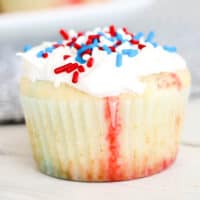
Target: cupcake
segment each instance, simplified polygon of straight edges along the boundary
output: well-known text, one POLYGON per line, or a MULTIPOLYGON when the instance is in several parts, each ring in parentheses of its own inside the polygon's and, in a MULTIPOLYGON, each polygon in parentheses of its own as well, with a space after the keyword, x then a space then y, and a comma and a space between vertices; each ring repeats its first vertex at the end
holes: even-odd
POLYGON ((178 151, 181 131, 184 115, 184 109, 187 101, 190 85, 190 75, 185 62, 174 46, 162 45, 157 44, 154 39, 154 32, 145 35, 141 32, 133 34, 125 28, 117 29, 112 25, 103 29, 97 28, 91 31, 81 32, 59 30, 63 39, 56 42, 47 42, 35 47, 28 45, 24 47, 24 52, 18 54, 22 59, 23 74, 20 85, 21 91, 21 98, 28 130, 30 135, 33 152, 39 170, 48 175, 65 179, 81 181, 112 181, 129 180, 152 175, 166 169, 175 161, 178 151))

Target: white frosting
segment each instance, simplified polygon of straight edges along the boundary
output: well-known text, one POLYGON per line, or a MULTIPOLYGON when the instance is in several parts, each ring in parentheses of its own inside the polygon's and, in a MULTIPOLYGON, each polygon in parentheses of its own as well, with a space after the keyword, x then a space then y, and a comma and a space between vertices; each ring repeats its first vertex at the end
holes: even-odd
MULTIPOLYGON (((75 84, 71 82, 72 74, 65 73, 55 74, 54 69, 65 64, 72 62, 76 62, 75 58, 77 54, 77 49, 68 47, 68 46, 56 48, 52 53, 49 53, 48 58, 39 58, 36 56, 39 51, 43 50, 47 47, 52 46, 53 42, 46 42, 39 46, 33 48, 29 51, 25 53, 17 53, 22 57, 23 61, 24 76, 34 81, 37 80, 45 80, 52 81, 57 88, 62 81, 80 90, 95 96, 101 97, 108 96, 113 96, 127 92, 144 93, 145 85, 140 81, 140 77, 162 72, 173 72, 184 69, 186 68, 186 64, 182 57, 176 53, 172 53, 164 50, 161 46, 154 48, 151 43, 145 43, 143 37, 139 42, 146 45, 135 57, 128 57, 127 55, 123 55, 123 63, 121 67, 116 67, 116 58, 117 52, 121 52, 122 49, 137 49, 137 45, 131 45, 128 41, 119 46, 116 53, 107 54, 107 52, 99 50, 98 48, 94 48, 92 55, 94 59, 94 66, 88 69, 84 63, 86 71, 84 73, 80 73, 78 83, 75 84), (72 55, 71 57, 65 60, 62 57, 66 54, 72 55)), ((77 43, 81 44, 85 42, 87 38, 86 35, 98 33, 99 29, 97 29, 92 32, 86 32, 85 36, 78 37, 77 43)), ((101 40, 100 46, 114 44, 102 36, 101 40)), ((130 35, 125 35, 120 28, 118 32, 128 39, 130 39, 130 35)), ((73 36, 77 33, 73 31, 68 32, 73 36)), ((84 59, 87 59, 88 55, 85 55, 84 59)))

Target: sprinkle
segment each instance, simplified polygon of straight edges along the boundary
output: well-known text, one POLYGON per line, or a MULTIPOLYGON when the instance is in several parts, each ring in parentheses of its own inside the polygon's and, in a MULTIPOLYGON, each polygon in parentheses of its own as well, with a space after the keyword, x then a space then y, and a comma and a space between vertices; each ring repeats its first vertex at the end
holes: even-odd
POLYGON ((109 47, 112 52, 116 52, 116 50, 114 46, 109 46, 109 47))
POLYGON ((110 48, 108 46, 104 45, 102 46, 103 50, 104 50, 108 53, 106 54, 111 54, 112 52, 110 48))
POLYGON ((143 32, 140 32, 138 33, 134 36, 135 41, 136 40, 142 39, 141 38, 142 36, 143 38, 144 34, 143 32))
POLYGON ((48 53, 44 52, 46 53, 43 53, 42 56, 43 58, 47 58, 48 57, 48 53))
POLYGON ((64 45, 59 44, 55 43, 57 44, 53 44, 53 48, 57 48, 62 46, 64 45))
POLYGON ((118 46, 122 44, 122 41, 118 40, 115 45, 116 46, 118 46))
POLYGON ((123 44, 124 40, 121 34, 117 33, 116 32, 116 36, 117 40, 121 41, 123 44))
POLYGON ((140 43, 138 42, 140 41, 136 40, 133 39, 129 41, 130 43, 134 45, 138 45, 140 43))
POLYGON ((89 35, 88 38, 94 40, 95 39, 99 40, 100 36, 101 35, 95 34, 97 35, 89 35))
POLYGON ((53 51, 53 47, 47 47, 46 49, 45 47, 45 51, 49 53, 52 53, 53 51))
POLYGON ((43 54, 46 53, 42 50, 38 52, 36 56, 39 58, 43 57, 43 54))
POLYGON ((84 33, 82 32, 78 32, 77 36, 79 37, 84 35, 84 33))
POLYGON ((89 67, 89 68, 93 66, 94 62, 94 59, 91 57, 90 57, 87 62, 87 67, 89 67))
POLYGON ((138 50, 130 49, 126 49, 122 50, 122 53, 129 56, 129 57, 133 57, 137 55, 138 54, 138 50))
POLYGON ((73 37, 70 42, 69 42, 65 45, 69 46, 73 45, 73 43, 78 39, 74 37, 73 37))
POLYGON ((28 44, 29 45, 25 45, 23 49, 24 52, 27 52, 32 49, 32 46, 28 44))
POLYGON ((102 32, 98 32, 98 36, 99 35, 103 37, 112 42, 116 41, 115 40, 115 38, 111 37, 109 37, 105 34, 102 32))
POLYGON ((77 48, 77 50, 81 48, 81 45, 80 45, 76 43, 73 44, 75 45, 73 45, 76 50, 77 48))
POLYGON ((75 60, 81 64, 84 64, 86 61, 80 56, 76 56, 75 60))
POLYGON ((133 36, 133 34, 129 32, 128 31, 126 27, 123 27, 123 29, 124 33, 131 36, 132 38, 133 36))
POLYGON ((163 48, 165 50, 172 53, 176 52, 177 50, 175 46, 168 46, 164 45, 163 48))
POLYGON ((65 72, 65 71, 67 67, 67 65, 63 65, 63 66, 58 67, 54 69, 54 73, 57 74, 64 72, 65 72))
POLYGON ((112 37, 115 37, 116 35, 116 31, 114 25, 111 25, 109 28, 109 32, 112 37))
POLYGON ((69 36, 67 32, 66 33, 64 29, 61 29, 60 32, 61 36, 66 40, 70 39, 69 38, 69 36))
POLYGON ((88 49, 82 53, 81 56, 85 55, 86 54, 92 55, 90 54, 92 54, 92 50, 90 49, 88 49))
POLYGON ((63 40, 58 40, 57 43, 61 45, 63 44, 63 40))
POLYGON ((94 47, 98 45, 98 41, 95 39, 93 43, 89 45, 82 45, 82 47, 78 50, 76 58, 76 61, 80 63, 80 64, 84 64, 85 62, 81 56, 85 51, 89 49, 93 49, 94 47))
POLYGON ((152 32, 148 32, 150 33, 148 34, 146 39, 145 42, 151 42, 153 39, 155 35, 155 33, 151 31, 152 32))
POLYGON ((138 44, 138 47, 140 50, 144 48, 145 47, 147 46, 143 44, 138 44))
POLYGON ((150 42, 153 46, 155 48, 159 45, 155 42, 150 42))
POLYGON ((72 76, 72 81, 73 83, 77 83, 78 81, 79 75, 78 71, 75 71, 72 76))
POLYGON ((116 57, 116 66, 119 67, 122 65, 122 54, 120 54, 118 53, 116 57))
POLYGON ((82 73, 83 72, 85 72, 85 68, 81 65, 78 66, 78 71, 82 73))
POLYGON ((71 56, 69 55, 64 55, 63 58, 65 60, 69 58, 71 56))
POLYGON ((64 70, 68 73, 70 73, 76 69, 77 69, 78 65, 77 63, 70 63, 66 64, 66 70, 64 70))

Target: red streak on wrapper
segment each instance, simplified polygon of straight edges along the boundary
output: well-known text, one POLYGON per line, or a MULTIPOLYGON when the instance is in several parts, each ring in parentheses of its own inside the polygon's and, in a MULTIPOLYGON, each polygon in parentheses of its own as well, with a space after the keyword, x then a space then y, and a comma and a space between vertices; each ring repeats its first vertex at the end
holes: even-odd
POLYGON ((119 112, 119 98, 117 97, 109 97, 105 98, 105 118, 107 122, 108 126, 106 139, 108 143, 108 149, 109 153, 108 158, 108 178, 111 182, 112 181, 120 180, 122 176, 121 167, 119 163, 118 163, 120 155, 119 134, 120 136, 121 130, 121 122, 119 112))
POLYGON ((175 84, 177 85, 177 89, 180 90, 182 86, 182 84, 180 79, 176 73, 172 73, 170 74, 173 79, 175 80, 175 84))

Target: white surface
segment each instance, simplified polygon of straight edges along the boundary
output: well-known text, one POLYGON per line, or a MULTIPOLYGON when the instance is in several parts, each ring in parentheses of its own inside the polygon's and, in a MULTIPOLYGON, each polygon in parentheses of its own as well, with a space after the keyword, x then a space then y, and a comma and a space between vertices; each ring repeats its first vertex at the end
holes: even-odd
MULTIPOLYGON (((177 160, 172 167, 162 173, 146 178, 130 181, 114 183, 84 183, 61 180, 49 177, 40 173, 36 168, 31 155, 31 154, 27 131, 23 125, 21 126, 4 126, 0 127, 0 200, 60 200, 64 199, 75 200, 92 200, 126 200, 130 199, 149 200, 194 200, 200 199, 200 147, 190 146, 181 146, 177 160)), ((192 125, 192 121, 190 119, 190 130, 194 132, 198 130, 192 125)), ((197 107, 193 106, 190 106, 191 112, 195 112, 197 107)))
MULTIPOLYGON (((182 139, 182 143, 186 144, 195 145, 200 147, 200 111, 200 99, 198 99, 190 101, 187 107, 186 112, 186 116, 184 126, 182 139)), ((200 159, 200 154, 199 157, 200 159)))

